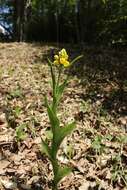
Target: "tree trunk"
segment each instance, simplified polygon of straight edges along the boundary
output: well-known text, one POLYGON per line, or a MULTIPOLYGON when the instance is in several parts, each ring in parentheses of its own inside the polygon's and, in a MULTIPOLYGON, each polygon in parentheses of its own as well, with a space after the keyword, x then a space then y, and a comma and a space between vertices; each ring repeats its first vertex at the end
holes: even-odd
POLYGON ((78 3, 78 16, 79 24, 80 38, 80 43, 82 47, 84 43, 84 29, 85 31, 84 26, 85 28, 84 23, 84 2, 81 0, 79 0, 78 3))
POLYGON ((80 41, 83 46, 84 42, 87 42, 88 38, 88 31, 90 16, 91 16, 90 14, 91 10, 92 0, 89 0, 85 1, 79 0, 78 3, 78 16, 79 20, 80 36, 80 41))
POLYGON ((14 0, 14 40, 18 41, 18 42, 26 40, 26 28, 29 15, 28 15, 29 13, 27 12, 30 12, 31 4, 31 0, 14 0))

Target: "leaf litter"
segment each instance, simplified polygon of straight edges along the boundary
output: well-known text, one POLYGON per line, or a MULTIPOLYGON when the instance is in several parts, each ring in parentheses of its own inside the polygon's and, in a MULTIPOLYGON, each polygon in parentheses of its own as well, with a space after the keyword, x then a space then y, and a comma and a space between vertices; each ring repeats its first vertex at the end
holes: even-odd
MULTIPOLYGON (((51 190, 52 169, 46 157, 40 153, 40 147, 41 137, 50 138, 49 127, 49 123, 44 104, 44 96, 46 93, 48 98, 51 98, 50 87, 50 76, 48 67, 45 58, 46 56, 50 57, 50 52, 55 46, 40 44, 14 43, 1 43, 0 46, 0 190, 8 189, 17 190, 36 190, 40 189, 51 190)), ((95 189, 106 190, 121 189, 125 190, 127 186, 127 136, 125 128, 127 124, 126 115, 122 115, 114 113, 115 106, 119 100, 112 101, 110 100, 110 104, 114 104, 112 113, 108 112, 102 105, 113 92, 117 96, 115 93, 118 86, 115 81, 110 80, 104 83, 90 82, 87 77, 82 78, 78 76, 83 70, 79 71, 82 63, 78 65, 78 74, 72 77, 63 97, 58 116, 60 117, 63 125, 76 119, 77 128, 74 133, 69 137, 65 139, 58 154, 58 160, 62 163, 72 166, 75 170, 68 177, 64 178, 59 186, 60 189, 75 190, 75 189, 84 190, 95 189)), ((89 56, 87 47, 86 63, 89 56)), ((96 80, 98 80, 98 74, 94 73, 96 80)), ((127 109, 123 103, 123 107, 118 110, 127 109)), ((89 73, 93 77, 89 66, 89 73)), ((84 68, 86 68, 84 63, 84 68)), ((74 72, 72 68, 72 73, 74 72)))

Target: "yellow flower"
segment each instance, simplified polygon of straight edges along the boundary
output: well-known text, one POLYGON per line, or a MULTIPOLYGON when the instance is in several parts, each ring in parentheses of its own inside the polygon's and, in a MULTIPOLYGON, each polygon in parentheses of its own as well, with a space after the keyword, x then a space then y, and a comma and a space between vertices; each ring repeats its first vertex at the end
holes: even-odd
POLYGON ((60 58, 60 64, 64 65, 64 67, 68 67, 70 65, 69 60, 68 62, 65 58, 61 57, 63 58, 60 58))
POLYGON ((65 49, 62 49, 59 53, 59 55, 61 58, 65 58, 67 60, 68 59, 68 55, 65 49))
POLYGON ((52 62, 56 65, 60 64, 59 63, 59 57, 60 56, 56 55, 54 57, 54 62, 52 62))
POLYGON ((56 65, 59 65, 59 61, 58 60, 54 60, 54 62, 52 62, 56 65))
POLYGON ((68 60, 68 55, 65 49, 62 49, 59 53, 59 55, 55 55, 54 58, 54 62, 52 62, 56 65, 62 64, 65 68, 66 67, 70 66, 70 62, 68 60))
POLYGON ((54 57, 55 60, 58 60, 59 58, 58 54, 57 56, 56 54, 54 57))
POLYGON ((65 61, 64 63, 64 67, 69 67, 70 66, 70 62, 69 61, 65 61))

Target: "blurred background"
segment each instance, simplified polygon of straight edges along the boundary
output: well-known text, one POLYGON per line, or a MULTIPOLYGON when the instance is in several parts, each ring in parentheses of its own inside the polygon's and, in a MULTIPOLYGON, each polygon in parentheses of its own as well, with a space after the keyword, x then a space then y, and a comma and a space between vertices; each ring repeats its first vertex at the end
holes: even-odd
POLYGON ((2 33, 0 39, 2 41, 36 41, 66 43, 80 44, 92 45, 90 44, 105 45, 109 46, 113 44, 125 46, 127 43, 127 0, 0 0, 0 26, 4 28, 5 31, 4 36, 2 33))

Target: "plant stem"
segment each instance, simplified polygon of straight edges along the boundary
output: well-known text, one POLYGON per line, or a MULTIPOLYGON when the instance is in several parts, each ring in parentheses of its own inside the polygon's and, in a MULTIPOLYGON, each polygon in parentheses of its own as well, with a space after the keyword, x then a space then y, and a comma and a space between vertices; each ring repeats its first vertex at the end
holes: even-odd
MULTIPOLYGON (((62 65, 60 68, 59 66, 59 71, 58 75, 57 82, 56 81, 55 84, 52 79, 53 84, 54 83, 53 87, 53 99, 52 108, 55 114, 56 114, 58 104, 57 106, 57 102, 56 96, 57 92, 57 88, 59 87, 60 78, 62 70, 62 65)), ((55 76, 55 75, 54 74, 54 76, 55 76)))
POLYGON ((57 82, 56 88, 59 86, 60 78, 62 70, 62 66, 60 66, 59 69, 57 82))
POLYGON ((55 181, 56 177, 56 174, 57 176, 59 165, 58 167, 58 162, 56 156, 55 154, 55 156, 52 160, 51 163, 52 161, 53 171, 54 177, 52 185, 52 190, 58 190, 56 180, 55 181))
POLYGON ((57 185, 56 183, 55 185, 53 181, 52 190, 58 190, 57 185))

